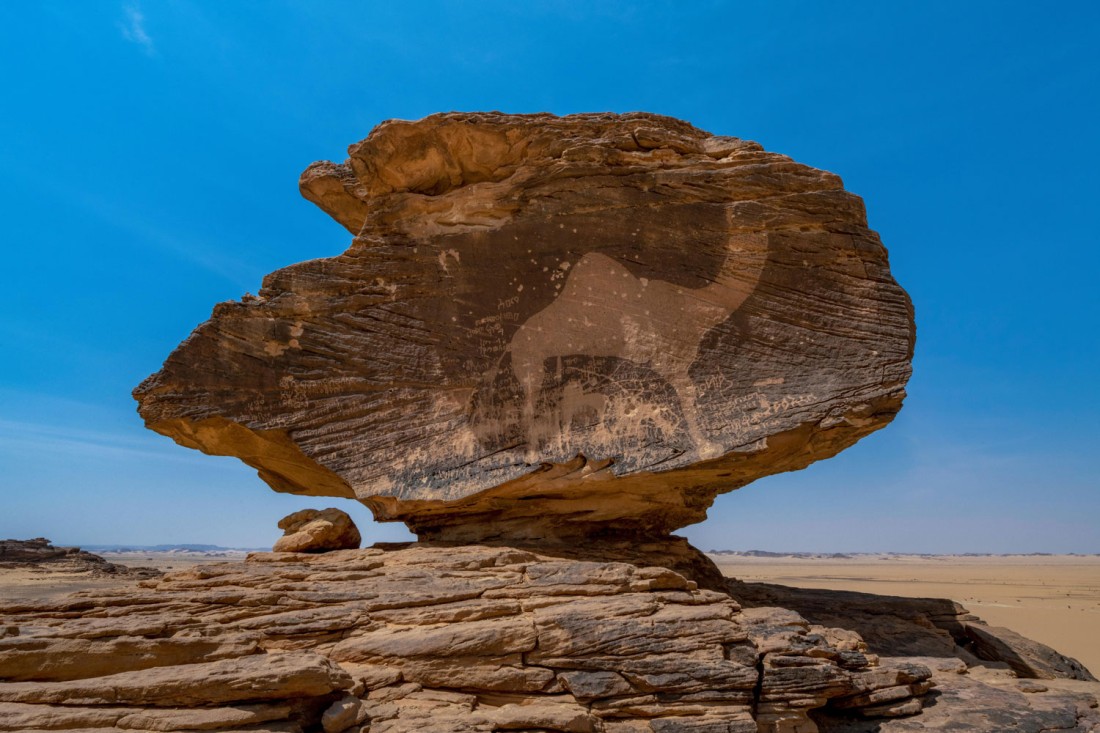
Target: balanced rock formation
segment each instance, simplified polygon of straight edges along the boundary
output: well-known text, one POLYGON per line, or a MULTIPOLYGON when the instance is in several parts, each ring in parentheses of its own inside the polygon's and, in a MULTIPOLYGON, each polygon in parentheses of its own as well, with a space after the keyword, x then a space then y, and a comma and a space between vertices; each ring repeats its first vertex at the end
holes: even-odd
POLYGON ((361 535, 356 525, 347 513, 334 507, 322 510, 306 509, 287 515, 278 523, 278 527, 284 530, 284 536, 278 539, 272 549, 276 552, 322 552, 349 549, 358 549, 361 542, 361 535))
POLYGON ((547 115, 449 114, 379 125, 341 164, 316 163, 301 176, 301 191, 356 236, 344 255, 290 266, 267 277, 258 296, 223 304, 134 393, 147 426, 189 447, 242 459, 276 490, 359 499, 381 520, 402 520, 421 537, 416 545, 316 552, 346 524, 327 511, 291 514, 275 552, 172 574, 129 590, 85 592, 60 601, 0 605, 0 730, 200 730, 356 732, 759 733, 1090 730, 1100 723, 1093 681, 1074 661, 932 602, 834 603, 726 580, 710 560, 669 531, 704 518, 715 494, 831 456, 889 422, 901 407, 914 344, 912 309, 857 198, 835 177, 735 138, 713 136, 680 121, 648 114, 547 115))
POLYGON ((301 176, 301 191, 356 236, 345 254, 286 267, 266 277, 258 296, 222 304, 135 392, 146 425, 185 446, 244 460, 275 490, 359 499, 381 520, 402 520, 424 539, 573 541, 598 536, 657 536, 702 519, 716 494, 831 456, 889 422, 901 406, 915 338, 911 303, 889 273, 886 250, 868 226, 861 198, 845 191, 839 178, 740 139, 711 135, 681 121, 649 114, 509 115, 438 114, 416 122, 386 121, 352 148, 346 163, 316 163, 301 176))

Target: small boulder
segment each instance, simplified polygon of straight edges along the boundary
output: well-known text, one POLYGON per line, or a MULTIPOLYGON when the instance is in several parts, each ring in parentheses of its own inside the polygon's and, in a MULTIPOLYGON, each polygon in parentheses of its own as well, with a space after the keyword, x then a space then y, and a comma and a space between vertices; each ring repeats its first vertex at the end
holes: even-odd
POLYGON ((284 531, 284 536, 277 541, 272 549, 276 552, 323 552, 347 549, 358 549, 361 542, 361 534, 350 516, 344 511, 332 508, 322 510, 306 509, 293 513, 281 519, 277 526, 284 531))

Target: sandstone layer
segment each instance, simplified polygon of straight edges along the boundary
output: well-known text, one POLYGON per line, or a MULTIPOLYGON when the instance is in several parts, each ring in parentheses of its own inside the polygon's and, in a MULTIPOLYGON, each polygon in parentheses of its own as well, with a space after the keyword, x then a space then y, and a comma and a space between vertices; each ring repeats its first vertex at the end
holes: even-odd
POLYGON ((403 547, 322 553, 258 553, 243 563, 213 563, 111 591, 87 591, 59 601, 0 605, 0 730, 173 731, 321 731, 463 733, 502 731, 665 733, 951 730, 992 731, 1088 730, 1100 720, 1095 709, 1094 682, 1019 680, 1009 669, 994 675, 939 648, 923 647, 920 655, 875 655, 852 630, 815 624, 793 611, 764 604, 746 607, 729 594, 706 590, 666 568, 560 559, 508 547, 403 547))
POLYGON ((284 517, 278 524, 279 528, 284 530, 284 536, 278 539, 272 549, 276 552, 322 552, 346 549, 358 549, 361 542, 361 535, 356 525, 347 513, 334 508, 324 510, 304 509, 284 517))
POLYGON ((276 491, 358 498, 381 520, 402 520, 423 538, 458 540, 538 540, 660 534, 702 519, 716 494, 835 454, 890 421, 901 406, 915 337, 911 304, 889 273, 886 250, 868 224, 861 199, 845 190, 839 178, 737 138, 714 136, 681 121, 649 114, 509 115, 439 114, 416 122, 386 121, 352 148, 346 163, 315 163, 301 177, 301 191, 356 236, 341 256, 296 264, 267 276, 258 296, 221 304, 135 393, 146 425, 188 447, 244 460, 276 491))
POLYGON ((1061 679, 1097 682, 1096 678, 1078 661, 1006 628, 988 625, 958 603, 947 599, 899 597, 847 591, 796 588, 766 583, 747 583, 730 579, 725 589, 746 607, 779 606, 793 610, 813 623, 825 625, 840 625, 861 635, 871 651, 888 656, 928 656, 957 658, 970 663, 997 662, 1023 679, 1061 679))

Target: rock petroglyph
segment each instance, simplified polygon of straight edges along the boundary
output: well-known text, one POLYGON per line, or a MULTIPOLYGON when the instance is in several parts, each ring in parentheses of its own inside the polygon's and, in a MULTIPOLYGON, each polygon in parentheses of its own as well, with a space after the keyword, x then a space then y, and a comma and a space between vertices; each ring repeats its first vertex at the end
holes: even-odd
POLYGON ((388 121, 350 149, 347 162, 314 164, 301 177, 302 192, 356 235, 348 251, 336 257, 300 263, 268 275, 257 297, 221 304, 135 393, 148 426, 189 447, 244 459, 277 491, 358 498, 381 520, 402 520, 421 536, 439 539, 581 537, 597 532, 657 537, 703 518, 714 496, 775 472, 797 469, 832 455, 887 424, 901 407, 915 337, 910 300, 890 275, 885 249, 868 225, 861 201, 834 176, 736 138, 714 136, 678 120, 649 114, 529 115, 453 113, 413 122, 388 121))
MULTIPOLYGON (((634 275, 618 261, 596 251, 585 254, 571 271, 565 261, 558 269, 569 273, 555 301, 519 326, 506 350, 524 395, 523 423, 528 429, 529 460, 533 463, 541 458, 534 449, 571 424, 574 416, 588 410, 597 424, 606 429, 604 394, 565 390, 558 415, 541 416, 536 410, 537 396, 542 392, 549 362, 576 355, 622 359, 652 371, 674 389, 678 411, 687 424, 693 446, 700 459, 713 458, 725 452, 720 445, 704 435, 695 418, 696 385, 689 373, 705 335, 735 312, 751 294, 763 268, 766 256, 765 236, 744 235, 731 242, 731 253, 715 281, 697 289, 634 275)), ((642 401, 621 413, 620 424, 634 418, 635 430, 644 430, 645 421, 661 422, 662 406, 642 401)), ((612 444, 613 436, 602 438, 612 444)))

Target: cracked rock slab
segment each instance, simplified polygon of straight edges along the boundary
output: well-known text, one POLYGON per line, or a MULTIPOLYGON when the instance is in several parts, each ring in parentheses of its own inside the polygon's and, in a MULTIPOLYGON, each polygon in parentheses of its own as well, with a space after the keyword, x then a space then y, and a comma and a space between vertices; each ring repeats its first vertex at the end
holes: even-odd
POLYGON ((566 733, 812 730, 810 714, 834 706, 839 714, 920 709, 930 671, 916 663, 884 664, 862 651, 859 638, 814 627, 793 612, 775 608, 742 609, 735 600, 663 568, 563 559, 509 547, 412 547, 402 549, 253 554, 247 562, 210 564, 142 582, 141 587, 84 593, 34 605, 0 605, 0 623, 16 631, 3 642, 35 651, 33 657, 10 656, 0 668, 0 730, 259 730, 393 733, 536 730, 566 733), (101 656, 78 653, 87 644, 102 644, 101 656), (109 667, 101 659, 112 648, 121 651, 109 667))

